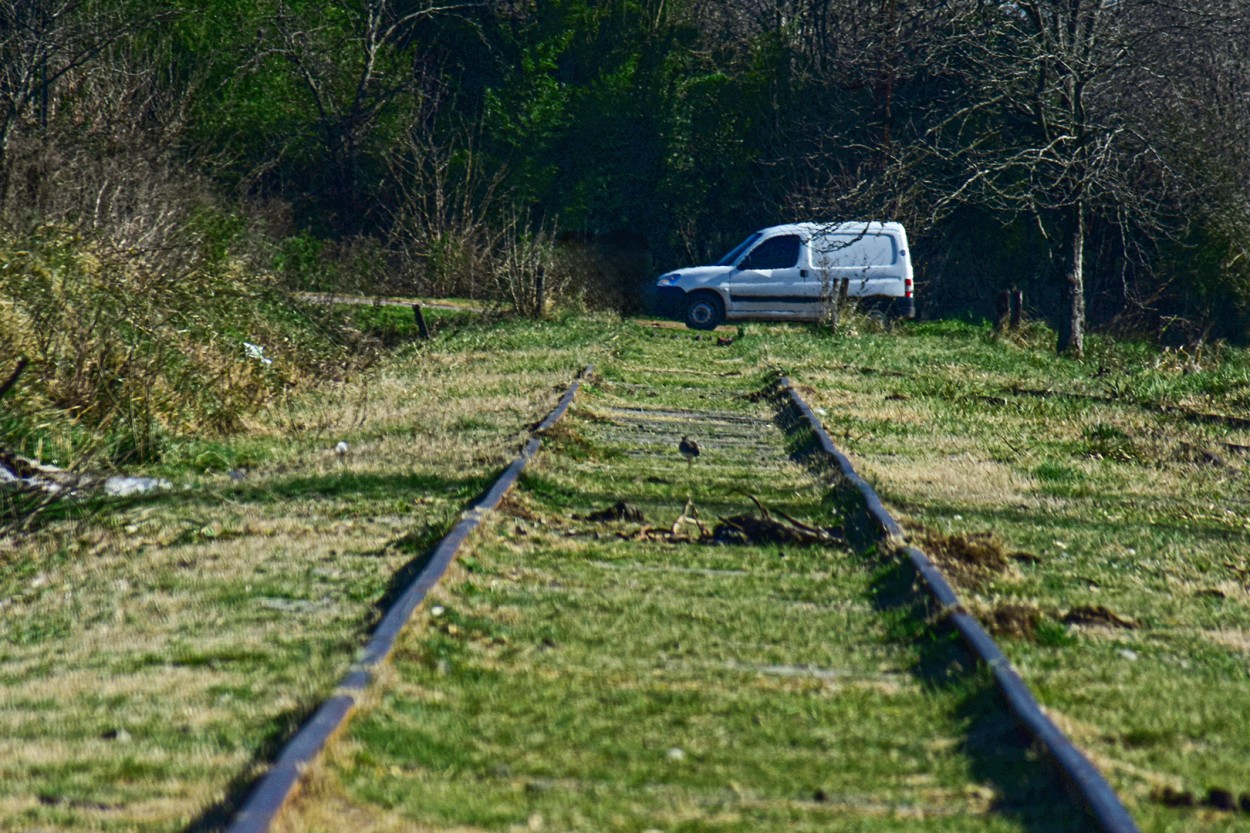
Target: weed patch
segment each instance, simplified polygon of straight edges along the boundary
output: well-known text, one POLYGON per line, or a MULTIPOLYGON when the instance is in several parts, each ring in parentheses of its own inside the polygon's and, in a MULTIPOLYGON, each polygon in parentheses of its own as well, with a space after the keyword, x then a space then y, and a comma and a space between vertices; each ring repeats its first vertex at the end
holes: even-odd
POLYGON ((1044 616, 1041 610, 1032 606, 1017 604, 1002 604, 993 608, 982 618, 987 629, 992 635, 1035 641, 1044 616))
POLYGON ((1084 436, 1087 444, 1086 453, 1091 457, 1114 460, 1122 462, 1133 462, 1138 460, 1138 454, 1129 435, 1118 427, 1105 423, 1098 423, 1084 429, 1084 436))
POLYGON ((1133 630, 1141 627, 1137 622, 1118 615, 1102 605, 1085 605, 1072 608, 1063 617, 1063 621, 1067 624, 1072 624, 1090 626, 1101 626, 1133 630))

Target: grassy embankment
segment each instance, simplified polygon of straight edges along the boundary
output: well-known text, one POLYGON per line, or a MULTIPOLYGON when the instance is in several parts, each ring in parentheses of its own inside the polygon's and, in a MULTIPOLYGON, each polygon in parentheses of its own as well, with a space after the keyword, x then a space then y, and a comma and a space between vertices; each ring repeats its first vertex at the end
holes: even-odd
MULTIPOLYGON (((364 376, 275 402, 232 439, 183 439, 169 446, 155 472, 173 481, 173 490, 137 498, 62 503, 37 530, 3 542, 0 592, 0 829, 167 831, 211 828, 295 725, 338 682, 402 567, 446 530, 461 508, 513 457, 529 423, 547 411, 574 373, 604 351, 606 323, 579 319, 564 325, 504 324, 490 329, 445 325, 439 341, 400 349, 364 376), (351 449, 341 460, 331 449, 342 439, 351 449)), ((405 317, 371 311, 372 325, 402 337, 405 317)))
POLYGON ((705 335, 633 325, 524 477, 509 503, 461 560, 458 574, 437 591, 399 648, 396 663, 284 822, 290 831, 508 830, 609 831, 1021 830, 1072 831, 1086 828, 1049 769, 1032 758, 980 672, 953 673, 937 660, 949 642, 914 639, 923 628, 878 560, 837 543, 816 547, 763 541, 716 544, 689 522, 674 523, 690 502, 710 530, 719 518, 759 512, 751 498, 811 526, 837 527, 842 519, 822 480, 793 462, 765 391, 771 375, 759 350, 780 335, 813 350, 831 351, 830 341, 803 330, 760 328, 726 348, 705 335), (704 452, 691 468, 676 453, 681 434, 696 436, 704 452), (645 517, 603 521, 592 515, 625 500, 645 517))

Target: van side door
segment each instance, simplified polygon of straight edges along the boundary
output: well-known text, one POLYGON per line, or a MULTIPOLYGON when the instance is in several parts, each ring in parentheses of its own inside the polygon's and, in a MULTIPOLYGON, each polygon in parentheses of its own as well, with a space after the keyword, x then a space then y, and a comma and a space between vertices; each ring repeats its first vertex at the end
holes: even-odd
POLYGON ((728 282, 729 314, 757 314, 780 317, 815 317, 819 315, 819 283, 802 274, 808 271, 800 260, 803 253, 802 240, 798 234, 779 234, 762 240, 740 259, 728 282))

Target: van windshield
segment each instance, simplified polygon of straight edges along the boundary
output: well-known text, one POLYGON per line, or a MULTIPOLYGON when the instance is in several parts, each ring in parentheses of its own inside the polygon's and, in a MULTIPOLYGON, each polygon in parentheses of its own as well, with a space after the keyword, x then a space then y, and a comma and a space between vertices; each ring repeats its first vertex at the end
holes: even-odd
POLYGON ((756 242, 761 236, 762 232, 755 232, 731 250, 713 265, 720 266, 729 266, 734 264, 746 249, 756 242))

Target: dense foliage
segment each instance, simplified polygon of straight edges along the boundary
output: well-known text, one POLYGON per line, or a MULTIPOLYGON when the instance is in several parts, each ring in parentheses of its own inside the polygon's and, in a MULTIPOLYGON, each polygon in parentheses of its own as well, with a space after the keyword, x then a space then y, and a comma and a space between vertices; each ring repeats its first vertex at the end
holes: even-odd
POLYGON ((274 245, 263 263, 298 288, 338 285, 499 297, 538 312, 530 284, 542 273, 565 295, 628 305, 632 290, 658 270, 715 255, 752 229, 782 220, 860 217, 903 220, 914 237, 923 315, 989 315, 996 292, 1015 285, 1060 332, 1060 349, 1080 354, 1085 322, 1166 332, 1186 340, 1215 336, 1244 340, 1250 303, 1250 156, 1242 139, 1250 125, 1250 12, 1240 0, 1202 0, 1179 7, 1159 0, 1021 0, 870 0, 236 0, 132 2, 128 0, 0 0, 0 211, 16 238, 49 221, 146 252, 152 230, 184 215, 189 191, 211 191, 257 222, 274 245))

